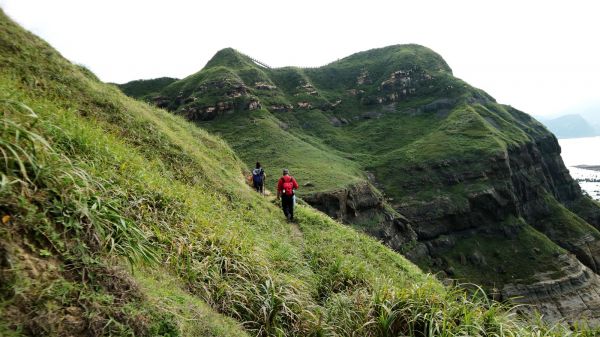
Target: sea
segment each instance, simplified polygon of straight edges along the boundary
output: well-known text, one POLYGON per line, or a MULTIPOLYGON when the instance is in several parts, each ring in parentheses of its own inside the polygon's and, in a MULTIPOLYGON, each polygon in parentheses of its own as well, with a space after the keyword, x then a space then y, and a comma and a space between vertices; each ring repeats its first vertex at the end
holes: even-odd
POLYGON ((571 175, 580 185, 583 191, 596 200, 600 200, 600 170, 600 142, 600 137, 595 137, 576 138, 566 139, 558 139, 562 150, 561 155, 565 164, 569 170, 571 175), (594 170, 575 167, 580 165, 588 165, 597 166, 598 170, 594 170))

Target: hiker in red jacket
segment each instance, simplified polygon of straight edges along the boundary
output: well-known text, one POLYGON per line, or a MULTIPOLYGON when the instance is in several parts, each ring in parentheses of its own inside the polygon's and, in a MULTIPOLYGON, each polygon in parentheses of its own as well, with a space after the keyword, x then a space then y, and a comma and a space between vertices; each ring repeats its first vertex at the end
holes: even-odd
POLYGON ((283 176, 279 179, 277 187, 277 196, 278 200, 281 196, 282 207, 284 214, 288 220, 293 221, 294 219, 293 213, 294 203, 294 192, 299 186, 297 182, 293 177, 289 175, 289 170, 284 168, 283 172, 283 176))

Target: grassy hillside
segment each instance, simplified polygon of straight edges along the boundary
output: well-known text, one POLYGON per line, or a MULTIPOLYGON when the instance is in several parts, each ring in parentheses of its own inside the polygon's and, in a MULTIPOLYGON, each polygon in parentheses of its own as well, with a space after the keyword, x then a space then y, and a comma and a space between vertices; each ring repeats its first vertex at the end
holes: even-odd
MULTIPOLYGON (((282 167, 288 167, 301 184, 300 195, 328 192, 335 193, 348 186, 369 180, 385 195, 387 209, 393 208, 411 221, 421 245, 410 243, 402 249, 423 269, 494 289, 510 282, 532 283, 540 274, 562 276, 556 255, 573 253, 592 269, 596 265, 591 256, 582 253, 586 248, 577 246, 589 236, 598 241, 600 232, 573 212, 583 216, 600 212, 600 207, 583 197, 563 208, 558 190, 550 191, 555 181, 566 180, 564 190, 574 190, 565 177, 539 175, 549 163, 559 162, 560 158, 544 158, 540 151, 545 147, 552 150, 553 136, 535 119, 509 106, 499 104, 488 94, 456 78, 442 57, 429 49, 418 45, 397 45, 358 53, 319 68, 309 69, 290 67, 271 69, 260 66, 243 54, 230 48, 219 51, 202 70, 163 88, 158 98, 146 97, 148 101, 164 107, 225 138, 247 166, 259 160, 270 175, 267 184, 273 187, 282 167), (488 263, 484 267, 465 258, 473 254, 482 256, 488 263), (560 221, 552 220, 554 215, 548 208, 561 207, 560 221), (445 235, 457 237, 445 248, 445 235), (517 196, 516 188, 523 188, 525 197, 517 196), (519 167, 523 165, 541 165, 536 169, 519 167), (530 261, 525 266, 512 261, 530 261), (517 157, 525 150, 527 158, 517 157)), ((357 215, 354 226, 370 233, 381 233, 387 231, 384 214, 365 220, 357 215)), ((560 163, 547 175, 561 175, 560 163)), ((398 242, 385 242, 397 248, 398 242)))
MULTIPOLYGON (((280 170, 287 163, 301 180, 316 182, 315 187, 299 191, 305 193, 334 189, 364 179, 364 171, 384 171, 392 167, 389 161, 403 161, 411 164, 444 160, 449 156, 467 154, 473 156, 501 151, 509 144, 530 140, 530 136, 518 127, 514 117, 486 94, 453 77, 451 70, 441 57, 427 48, 416 45, 399 45, 358 53, 316 69, 304 69, 291 67, 272 69, 263 68, 244 55, 230 48, 218 52, 201 71, 164 87, 160 92, 160 104, 220 134, 228 140, 247 164, 260 160, 269 168, 280 170), (260 102, 259 106, 248 108, 252 101, 260 102), (482 102, 475 106, 467 102, 482 102)), ((384 182, 387 195, 396 198, 401 197, 394 185, 384 182)), ((130 95, 152 101, 151 96, 130 95)), ((381 173, 377 178, 385 180, 390 175, 381 173)), ((525 128, 544 128, 534 123, 525 128)))
POLYGON ((2 117, 0 136, 1 169, 0 192, 0 335, 5 336, 249 336, 394 336, 398 335, 431 336, 486 335, 511 336, 563 335, 568 331, 560 325, 551 328, 522 320, 475 292, 474 296, 446 288, 401 257, 374 240, 358 233, 305 206, 299 206, 297 226, 285 222, 277 206, 251 191, 244 183, 245 166, 222 140, 173 115, 125 97, 115 87, 101 83, 89 71, 71 64, 44 42, 22 29, 0 12, 0 106, 2 117))

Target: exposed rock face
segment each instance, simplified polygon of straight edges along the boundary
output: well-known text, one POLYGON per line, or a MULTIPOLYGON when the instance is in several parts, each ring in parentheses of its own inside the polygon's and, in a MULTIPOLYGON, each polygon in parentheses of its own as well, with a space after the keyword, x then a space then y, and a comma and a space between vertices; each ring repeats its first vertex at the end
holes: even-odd
POLYGON ((356 83, 357 85, 370 84, 372 83, 372 81, 367 70, 362 70, 360 74, 357 78, 356 83))
MULTIPOLYGON (((523 228, 519 226, 497 226, 508 219, 520 217, 572 254, 561 254, 556 260, 556 265, 561 266, 558 273, 537 273, 533 279, 521 280, 517 279, 500 285, 502 299, 510 299, 515 296, 522 296, 518 303, 533 304, 550 322, 562 318, 573 320, 581 315, 590 319, 594 323, 600 323, 600 279, 598 275, 600 263, 600 238, 584 231, 578 236, 564 236, 556 226, 547 223, 553 219, 553 211, 547 198, 553 198, 567 205, 578 205, 584 198, 577 183, 570 177, 560 157, 560 148, 555 137, 549 134, 523 145, 510 147, 507 151, 487 159, 455 160, 433 163, 428 167, 413 167, 399 173, 409 175, 422 170, 429 172, 422 177, 434 175, 440 179, 443 188, 480 181, 495 181, 488 188, 480 189, 468 194, 465 202, 461 203, 442 195, 433 197, 426 201, 407 198, 393 205, 397 212, 392 213, 386 208, 383 198, 368 184, 361 184, 335 191, 310 195, 305 198, 308 203, 330 215, 351 224, 364 224, 370 222, 364 219, 374 219, 369 226, 361 228, 414 261, 428 260, 431 268, 441 272, 444 277, 452 277, 456 270, 447 263, 447 253, 462 240, 468 237, 486 235, 501 238, 517 237, 523 228)), ((486 254, 477 250, 458 256, 462 265, 495 267, 489 265, 486 254)), ((408 180, 404 189, 417 191, 431 181, 408 180)), ((444 100, 432 103, 442 109, 453 103, 444 100)), ((598 226, 594 217, 582 214, 590 223, 598 226)), ((495 270, 501 274, 505 272, 499 265, 495 270)), ((538 247, 530 247, 534 252, 539 253, 538 247)))
POLYGON ((328 111, 333 110, 343 101, 338 99, 333 103, 328 102, 320 105, 318 108, 322 111, 328 111))
POLYGON ((525 312, 532 312, 534 308, 540 311, 548 321, 556 321, 563 319, 572 322, 584 319, 594 326, 600 326, 600 277, 592 271, 580 263, 573 256, 564 254, 558 258, 563 266, 561 270, 562 275, 558 277, 550 277, 544 274, 536 275, 539 281, 529 284, 505 284, 500 293, 504 299, 511 299, 515 302, 530 305, 519 308, 525 312))
POLYGON ((230 98, 235 98, 245 96, 248 94, 248 88, 243 84, 240 84, 236 85, 227 91, 226 95, 230 98))
MULTIPOLYGON (((510 227, 498 227, 493 225, 511 217, 521 217, 552 240, 574 255, 564 255, 559 258, 565 276, 555 280, 552 275, 537 275, 539 280, 534 282, 519 280, 503 285, 502 296, 506 299, 516 296, 523 296, 520 302, 533 304, 551 321, 561 318, 573 319, 581 315, 596 321, 600 315, 600 282, 598 277, 600 257, 600 239, 589 232, 582 231, 578 237, 572 233, 566 235, 562 232, 560 220, 555 220, 548 198, 553 198, 567 205, 576 205, 584 200, 578 185, 569 175, 560 157, 560 148, 552 134, 521 146, 512 147, 506 152, 489 159, 486 166, 478 166, 474 163, 447 162, 430 168, 445 181, 446 187, 484 179, 496 180, 494 186, 468 195, 468 202, 461 204, 443 197, 434 197, 428 202, 405 202, 397 205, 397 210, 411 221, 419 242, 406 256, 416 261, 430 259, 432 268, 447 271, 448 267, 444 262, 446 252, 467 233, 491 233, 495 231, 497 237, 516 235, 510 227)), ((476 266, 485 262, 485 256, 466 256, 464 262, 476 266)), ((594 218, 586 217, 594 225, 594 218)))
POLYGON ((364 90, 352 89, 350 89, 347 91, 349 95, 354 96, 361 95, 359 94, 364 94, 364 90))
POLYGON ((338 127, 342 126, 342 121, 336 117, 331 117, 330 120, 331 124, 334 126, 338 127))
POLYGON ((308 102, 298 102, 297 105, 298 108, 303 109, 311 109, 312 107, 312 105, 308 102))
POLYGON ((286 105, 282 104, 280 105, 271 105, 269 108, 270 111, 275 112, 286 112, 294 110, 292 105, 286 105))
POLYGON ((164 108, 168 107, 170 103, 170 99, 168 97, 162 96, 156 96, 158 97, 154 97, 152 101, 157 107, 164 108))
POLYGON ((335 117, 330 117, 330 119, 329 119, 331 124, 336 127, 341 127, 341 126, 349 124, 349 121, 346 119, 342 117, 340 118, 333 116, 335 117))
POLYGON ((274 90, 278 88, 274 85, 268 84, 269 83, 260 82, 256 82, 255 84, 255 88, 261 90, 274 90))
POLYGON ((386 206, 385 202, 381 195, 368 183, 360 183, 333 192, 315 193, 302 198, 314 207, 331 216, 352 224, 359 224, 363 227, 366 223, 370 224, 364 230, 374 236, 382 239, 394 249, 401 250, 402 246, 416 239, 416 235, 409 224, 407 219, 390 208, 386 206))
POLYGON ((367 104, 373 100, 379 104, 386 103, 397 102, 417 93, 417 90, 422 87, 429 87, 428 83, 432 81, 433 77, 420 69, 416 68, 410 68, 408 69, 403 69, 392 72, 387 79, 382 82, 379 86, 379 90, 382 95, 372 98, 367 98, 363 101, 367 104))
POLYGON ((218 102, 213 106, 208 106, 200 107, 191 105, 185 107, 181 109, 179 113, 188 119, 192 121, 206 121, 215 119, 219 115, 225 112, 234 110, 234 106, 232 102, 218 102))
POLYGON ((247 109, 251 111, 253 110, 260 109, 261 107, 261 105, 259 101, 257 100, 251 100, 248 104, 247 109))
MULTIPOLYGON (((549 215, 548 203, 544 199, 548 193, 560 201, 567 204, 576 202, 583 197, 577 184, 569 175, 559 155, 559 147, 556 139, 552 135, 518 147, 514 147, 487 160, 482 159, 466 160, 449 160, 431 165, 426 168, 413 167, 399 174, 408 174, 412 171, 426 170, 440 179, 445 187, 464 184, 479 180, 494 180, 496 183, 488 188, 468 194, 468 202, 461 204, 443 197, 434 197, 427 201, 416 201, 406 200, 394 206, 412 221, 420 238, 426 240, 461 229, 478 227, 486 223, 492 224, 511 215, 522 216, 530 223, 535 224, 541 219, 549 215), (481 165, 482 160, 485 164, 481 165)), ((416 190, 424 183, 415 179, 402 188, 409 190, 416 190)))
POLYGON ((312 84, 308 83, 304 83, 297 87, 297 89, 304 93, 308 94, 312 96, 317 96, 319 95, 317 91, 313 86, 312 84))

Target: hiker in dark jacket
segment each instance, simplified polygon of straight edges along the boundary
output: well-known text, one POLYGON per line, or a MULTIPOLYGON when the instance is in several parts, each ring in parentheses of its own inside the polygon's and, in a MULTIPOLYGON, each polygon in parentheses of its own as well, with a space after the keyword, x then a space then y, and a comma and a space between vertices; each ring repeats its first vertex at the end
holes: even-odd
POLYGON ((283 176, 279 179, 277 187, 277 199, 281 198, 283 212, 287 219, 291 221, 294 220, 293 210, 294 208, 294 192, 299 186, 297 182, 293 177, 289 175, 288 169, 283 169, 283 176))
POLYGON ((253 185, 256 191, 262 194, 264 194, 264 183, 266 176, 264 170, 259 162, 256 163, 256 168, 252 170, 252 175, 253 185))

